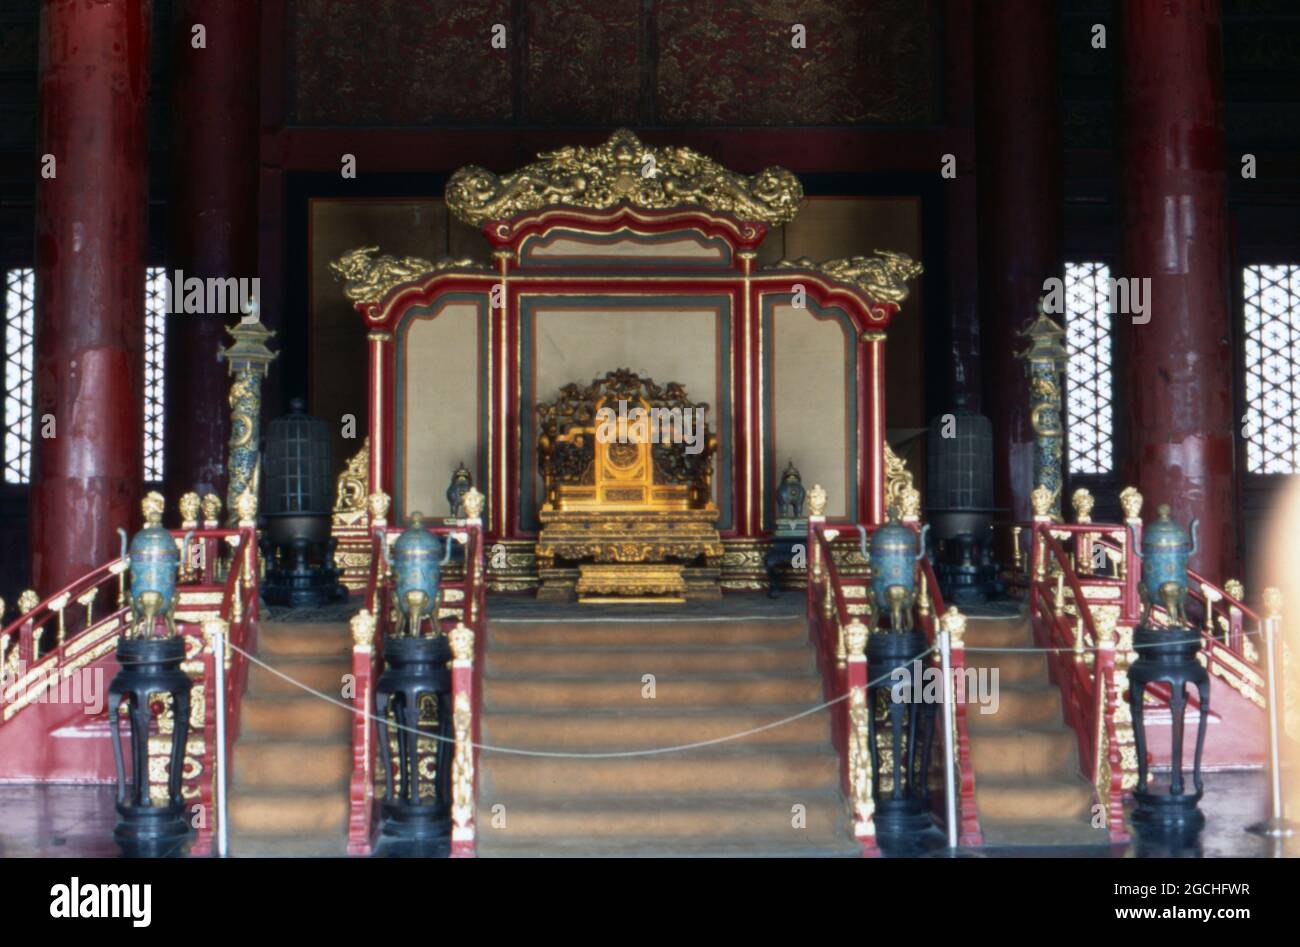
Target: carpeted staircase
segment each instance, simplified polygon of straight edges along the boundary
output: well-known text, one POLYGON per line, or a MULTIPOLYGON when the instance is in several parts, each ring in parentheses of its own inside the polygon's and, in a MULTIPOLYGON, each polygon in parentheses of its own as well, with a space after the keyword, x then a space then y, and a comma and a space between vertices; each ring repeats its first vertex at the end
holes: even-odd
POLYGON ((1029 845, 1055 843, 1107 844, 1106 829, 1093 829, 1090 823, 1092 792, 1088 781, 1081 775, 1076 734, 1063 723, 1059 688, 1048 679, 1046 657, 1041 653, 981 652, 978 648, 1026 648, 1034 645, 1028 618, 968 621, 965 637, 968 667, 999 668, 1000 703, 996 714, 982 714, 974 703, 967 708, 972 758, 976 779, 976 805, 987 845, 1029 845))
MULTIPOLYGON (((242 707, 242 732, 233 753, 230 794, 231 850, 232 855, 344 855, 348 785, 351 766, 351 712, 324 701, 253 663, 242 707)), ((259 658, 290 677, 333 697, 341 697, 342 677, 350 671, 351 638, 347 623, 262 623, 259 633, 259 658)))
MULTIPOLYGON (((828 710, 735 741, 665 753, 607 758, 521 756, 485 749, 480 753, 479 852, 483 856, 856 855, 839 786, 839 761, 830 741, 828 710), (804 806, 804 827, 795 827, 794 806, 804 806)), ((760 727, 816 706, 823 698, 804 619, 745 619, 728 620, 493 622, 485 670, 482 740, 486 745, 570 754, 653 749, 711 740, 760 727), (654 675, 655 698, 643 698, 643 675, 654 675)))

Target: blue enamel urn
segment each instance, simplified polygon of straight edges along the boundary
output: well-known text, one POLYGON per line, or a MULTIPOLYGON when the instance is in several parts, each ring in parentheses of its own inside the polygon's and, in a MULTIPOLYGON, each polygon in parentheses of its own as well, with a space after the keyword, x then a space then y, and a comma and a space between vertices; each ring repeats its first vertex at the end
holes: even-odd
POLYGON ((181 558, 176 541, 168 530, 161 525, 163 497, 155 492, 150 492, 142 503, 146 524, 133 538, 129 548, 130 570, 130 596, 136 635, 143 633, 147 636, 153 633, 154 618, 161 615, 166 618, 169 630, 174 636, 175 630, 171 617, 174 610, 176 585, 181 558))
POLYGON ((1172 623, 1182 624, 1185 619, 1181 606, 1187 589, 1187 571, 1190 559, 1197 551, 1196 533, 1198 522, 1194 517, 1190 524, 1190 534, 1171 518, 1169 504, 1161 504, 1157 510, 1157 519, 1145 527, 1138 556, 1142 564, 1141 595, 1145 605, 1144 624, 1153 603, 1164 604, 1172 623))
POLYGON ((872 570, 872 581, 878 614, 889 613, 895 618, 896 631, 906 630, 915 586, 914 571, 915 564, 925 553, 924 539, 929 526, 923 526, 919 535, 910 527, 898 521, 897 512, 891 507, 887 516, 887 522, 876 530, 871 538, 869 558, 872 570))
POLYGON ((422 620, 431 615, 436 605, 440 583, 441 567, 448 561, 451 551, 450 540, 444 555, 443 542, 425 528, 423 514, 415 511, 410 518, 410 526, 397 539, 392 548, 392 559, 397 607, 400 617, 396 634, 418 635, 422 620))

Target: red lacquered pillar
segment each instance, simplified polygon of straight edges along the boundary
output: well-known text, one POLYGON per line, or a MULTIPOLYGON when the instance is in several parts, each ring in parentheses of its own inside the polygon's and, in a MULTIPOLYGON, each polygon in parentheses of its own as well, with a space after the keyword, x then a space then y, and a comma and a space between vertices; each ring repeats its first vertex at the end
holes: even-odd
POLYGON ((136 504, 141 489, 143 420, 142 416, 143 314, 148 192, 147 125, 151 0, 44 0, 39 41, 40 149, 54 159, 54 176, 38 178, 36 204, 37 325, 31 509, 32 582, 42 594, 49 594, 118 554, 117 527, 135 529, 141 525, 136 504), (44 415, 52 415, 55 437, 43 437, 44 415))
POLYGON ((1120 180, 1124 212, 1124 272, 1116 276, 1151 280, 1149 322, 1135 325, 1130 315, 1118 315, 1115 324, 1125 369, 1119 409, 1125 413, 1125 473, 1145 497, 1149 516, 1159 502, 1168 502, 1179 520, 1201 518, 1200 550, 1192 566, 1213 579, 1236 573, 1236 539, 1233 529, 1234 490, 1232 352, 1229 335, 1220 7, 1216 0, 1188 0, 1175 4, 1136 1, 1121 4, 1122 51, 1120 180))
MULTIPOLYGON (((180 269, 186 277, 251 279, 257 276, 258 173, 259 7, 257 0, 176 0, 173 11, 169 257, 166 266, 172 279, 180 269), (205 48, 195 48, 195 26, 202 25, 205 48)), ((226 407, 228 372, 216 355, 227 342, 223 326, 235 320, 234 315, 175 315, 166 320, 165 468, 169 504, 188 490, 225 496, 229 412, 226 407)))
POLYGON ((1017 333, 1033 320, 1045 278, 1063 276, 1063 166, 1058 5, 1050 0, 983 0, 975 6, 977 188, 980 337, 983 353, 983 412, 992 420, 995 449, 995 502, 1018 522, 1030 519, 1029 495, 1033 488, 1033 435, 1030 425, 1028 383, 1023 362, 1014 357, 1024 346, 1017 333))

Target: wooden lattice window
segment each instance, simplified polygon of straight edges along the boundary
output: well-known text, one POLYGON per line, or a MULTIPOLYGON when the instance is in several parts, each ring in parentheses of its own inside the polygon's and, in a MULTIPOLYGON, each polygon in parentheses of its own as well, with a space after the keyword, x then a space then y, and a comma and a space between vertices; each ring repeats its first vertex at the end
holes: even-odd
POLYGON ((1246 408, 1244 432, 1247 472, 1263 474, 1292 474, 1298 470, 1300 436, 1300 279, 1300 264, 1248 265, 1243 272, 1245 391, 1246 408))
POLYGON ((151 267, 147 269, 146 286, 144 420, 144 478, 146 482, 159 483, 164 479, 164 363, 165 345, 164 322, 167 312, 169 285, 166 278, 166 270, 162 267, 151 267))
POLYGON ((1069 354, 1066 376, 1066 409, 1068 428, 1068 463, 1070 473, 1103 474, 1112 472, 1114 465, 1114 438, 1113 421, 1114 393, 1109 266, 1099 262, 1066 263, 1065 274, 1066 317, 1065 324, 1067 349, 1069 354))
POLYGON ((35 270, 31 268, 8 269, 5 274, 4 324, 3 345, 5 387, 4 408, 4 438, 3 447, 4 481, 11 484, 27 484, 30 479, 34 391, 33 377, 35 314, 35 270))

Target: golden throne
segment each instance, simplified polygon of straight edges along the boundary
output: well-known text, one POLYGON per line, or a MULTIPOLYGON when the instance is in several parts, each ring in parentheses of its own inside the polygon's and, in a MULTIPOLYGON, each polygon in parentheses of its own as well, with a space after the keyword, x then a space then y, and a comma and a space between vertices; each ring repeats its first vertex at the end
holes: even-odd
POLYGON ((542 526, 536 550, 541 585, 538 598, 567 601, 575 591, 582 602, 670 601, 719 596, 718 577, 724 549, 716 525, 718 511, 712 500, 712 469, 717 440, 707 427, 707 404, 689 401, 683 386, 674 382, 661 387, 629 370, 617 369, 587 385, 566 384, 555 402, 538 405, 538 468, 545 490, 538 516, 542 526))

